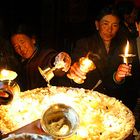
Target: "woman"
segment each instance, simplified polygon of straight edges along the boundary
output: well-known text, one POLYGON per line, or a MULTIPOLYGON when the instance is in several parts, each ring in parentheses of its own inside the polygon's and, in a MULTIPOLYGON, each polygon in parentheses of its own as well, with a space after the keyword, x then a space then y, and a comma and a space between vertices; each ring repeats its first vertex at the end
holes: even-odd
POLYGON ((110 6, 108 6, 101 10, 96 19, 95 23, 97 32, 96 32, 91 36, 82 39, 76 42, 76 44, 73 50, 72 56, 73 64, 70 69, 68 75, 68 77, 72 79, 77 78, 83 79, 85 83, 81 84, 77 84, 73 82, 73 85, 76 86, 85 88, 89 89, 93 89, 108 95, 111 96, 115 97, 122 100, 129 106, 134 105, 134 102, 133 104, 129 103, 128 98, 129 98, 130 102, 132 98, 130 96, 130 99, 128 93, 126 94, 125 92, 128 86, 128 81, 133 78, 134 75, 130 77, 129 75, 132 71, 133 72, 130 64, 124 64, 122 59, 119 55, 123 53, 124 53, 124 49, 126 45, 127 40, 123 39, 118 33, 119 27, 119 22, 120 22, 118 14, 114 7, 110 6), (96 67, 96 69, 91 71, 85 75, 85 73, 84 72, 80 70, 80 67, 78 62, 81 57, 86 56, 90 52, 91 55, 92 53, 92 59, 96 67))
POLYGON ((44 48, 40 48, 42 47, 38 45, 37 40, 35 36, 29 27, 24 25, 20 25, 13 33, 11 36, 11 43, 14 48, 16 53, 21 57, 21 72, 17 75, 19 75, 20 82, 22 85, 22 89, 25 90, 37 88, 42 87, 46 87, 47 85, 46 81, 44 79, 41 75, 38 69, 38 67, 41 67, 43 69, 48 67, 52 67, 56 64, 63 61, 64 63, 64 67, 62 67, 62 71, 66 72, 69 68, 71 63, 71 59, 67 53, 61 52, 59 53, 54 50, 50 48, 46 49, 44 46, 44 48))
POLYGON ((137 47, 138 51, 139 61, 140 63, 140 9, 137 13, 136 20, 135 19, 135 24, 138 34, 137 38, 136 39, 137 47))
MULTIPOLYGON (((140 9, 139 11, 138 9, 137 14, 135 21, 135 25, 138 33, 138 35, 135 41, 136 41, 137 50, 138 54, 139 63, 138 67, 140 71, 140 9)), ((138 96, 137 103, 135 109, 135 113, 133 113, 137 116, 135 118, 136 120, 136 128, 139 132, 140 130, 140 88, 139 88, 138 89, 138 96)), ((139 76, 138 74, 138 79, 139 77, 138 81, 140 80, 140 74, 139 76)), ((139 84, 138 82, 138 87, 139 87, 139 84)), ((139 71, 138 73, 139 74, 139 71)))

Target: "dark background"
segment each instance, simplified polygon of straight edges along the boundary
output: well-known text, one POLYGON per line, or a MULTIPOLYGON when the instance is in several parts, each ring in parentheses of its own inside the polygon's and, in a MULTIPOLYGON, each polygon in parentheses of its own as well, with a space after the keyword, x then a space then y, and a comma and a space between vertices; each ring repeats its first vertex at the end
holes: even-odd
MULTIPOLYGON (((63 49, 63 48, 65 44, 65 40, 70 39, 77 39, 88 34, 92 32, 92 22, 91 17, 94 17, 99 9, 103 6, 107 4, 116 4, 114 3, 121 1, 119 0, 66 0, 15 0, 4 0, 2 4, 0 4, 0 15, 3 20, 4 18, 4 24, 7 34, 11 29, 12 28, 20 23, 25 23, 29 24, 34 27, 37 33, 49 46, 59 50, 63 49)), ((140 0, 136 0, 136 5, 139 6, 140 2, 140 0)))

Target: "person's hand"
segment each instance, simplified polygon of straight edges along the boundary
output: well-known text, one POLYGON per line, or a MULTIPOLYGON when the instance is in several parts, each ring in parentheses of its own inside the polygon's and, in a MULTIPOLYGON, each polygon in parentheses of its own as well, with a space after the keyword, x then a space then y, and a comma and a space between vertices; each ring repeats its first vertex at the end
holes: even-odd
POLYGON ((123 80, 125 80, 123 79, 127 76, 130 76, 131 72, 131 69, 132 65, 122 64, 120 64, 115 75, 115 79, 117 82, 121 82, 123 80))
POLYGON ((70 67, 68 74, 67 75, 68 78, 72 79, 76 82, 77 80, 77 83, 81 83, 85 81, 83 80, 86 79, 86 73, 81 71, 80 68, 79 64, 80 63, 76 62, 70 67))
POLYGON ((68 53, 64 52, 60 52, 55 58, 55 62, 54 63, 55 67, 59 69, 60 68, 63 70, 61 71, 67 72, 69 69, 71 65, 71 58, 68 53))

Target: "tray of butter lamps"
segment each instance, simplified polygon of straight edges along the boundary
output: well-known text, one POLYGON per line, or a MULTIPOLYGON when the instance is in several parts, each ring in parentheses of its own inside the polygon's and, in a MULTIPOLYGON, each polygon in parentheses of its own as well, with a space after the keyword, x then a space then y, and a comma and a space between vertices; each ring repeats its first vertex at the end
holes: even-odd
MULTIPOLYGON (((63 87, 50 86, 45 88, 39 88, 18 93, 14 95, 13 100, 9 104, 0 106, 0 130, 3 136, 20 129, 32 123, 37 120, 42 120, 45 113, 46 117, 48 114, 45 112, 50 106, 60 104, 64 105, 69 108, 70 107, 70 111, 74 111, 79 115, 75 117, 72 112, 67 113, 63 113, 73 122, 78 124, 75 128, 73 133, 72 133, 66 137, 62 138, 68 140, 123 140, 128 139, 131 134, 132 134, 134 129, 135 121, 133 114, 121 101, 98 92, 81 88, 63 87), (69 116, 70 113, 73 117, 69 116)), ((40 126, 39 128, 43 130, 48 136, 53 136, 48 132, 43 126, 42 121, 39 121, 40 126)), ((56 121, 60 123, 64 122, 64 118, 56 121)), ((53 113, 53 117, 56 116, 59 117, 63 115, 57 114, 55 115, 53 113)), ((62 129, 68 129, 66 124, 62 129)), ((52 118, 49 115, 48 118, 52 118)), ((59 125, 55 124, 57 128, 57 126, 59 125)), ((52 138, 55 139, 55 137, 52 138)))

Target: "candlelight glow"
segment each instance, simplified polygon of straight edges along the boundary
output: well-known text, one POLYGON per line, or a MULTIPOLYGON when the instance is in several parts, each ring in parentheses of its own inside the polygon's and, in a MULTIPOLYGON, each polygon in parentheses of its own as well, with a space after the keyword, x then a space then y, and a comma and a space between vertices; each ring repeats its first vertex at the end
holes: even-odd
POLYGON ((130 54, 129 52, 130 48, 128 47, 130 47, 128 39, 127 42, 124 52, 124 54, 120 54, 121 57, 123 57, 123 63, 127 64, 131 64, 133 60, 133 57, 137 56, 134 54, 130 54))
POLYGON ((92 61, 90 59, 86 58, 85 59, 84 58, 82 62, 81 60, 81 65, 84 65, 86 67, 90 67, 92 65, 92 61))
POLYGON ((19 85, 13 80, 17 77, 17 73, 13 71, 4 69, 3 68, 0 72, 0 81, 1 85, 0 83, 0 88, 5 88, 10 90, 11 91, 13 92, 11 93, 18 94, 20 92, 20 88, 19 85))
MULTIPOLYGON (((129 52, 130 48, 129 50, 130 44, 129 46, 129 42, 127 39, 127 43, 124 51, 124 54, 120 54, 119 56, 123 58, 123 63, 128 64, 126 65, 131 64, 132 64, 133 58, 134 57, 137 55, 130 53, 129 52)), ((133 75, 131 73, 130 72, 129 76, 133 75)))
POLYGON ((125 49, 125 54, 124 52, 125 56, 128 56, 129 48, 129 41, 127 39, 127 43, 125 49))
POLYGON ((17 77, 17 73, 13 71, 4 69, 2 71, 1 69, 0 75, 0 79, 1 81, 6 80, 13 80, 17 77))
MULTIPOLYGON (((125 107, 122 103, 114 98, 112 98, 94 91, 94 92, 87 90, 75 88, 76 89, 72 88, 56 87, 53 86, 49 88, 38 88, 31 91, 22 92, 19 94, 15 94, 13 101, 9 104, 5 106, 1 104, 0 111, 1 116, 0 123, 0 129, 3 133, 7 133, 13 131, 22 127, 42 117, 42 113, 51 105, 55 103, 64 103, 70 106, 78 113, 80 120, 79 125, 75 134, 71 137, 66 138, 66 140, 86 140, 84 139, 93 140, 101 140, 124 139, 128 136, 129 132, 131 133, 133 129, 134 125, 133 115, 129 109, 125 107)), ((65 126, 60 129, 62 134, 67 132, 68 128, 69 127, 65 126)))
POLYGON ((71 72, 67 74, 67 76, 70 80, 71 79, 76 83, 80 84, 84 83, 85 78, 86 80, 86 74, 91 71, 97 68, 96 67, 96 66, 92 60, 93 60, 92 57, 88 56, 91 54, 89 52, 86 57, 82 57, 79 59, 79 63, 78 61, 77 63, 79 67, 78 67, 83 74, 83 76, 85 76, 84 78, 78 77, 80 76, 73 75, 71 71, 69 71, 71 72))
POLYGON ((77 134, 81 136, 79 137, 86 138, 88 137, 88 129, 87 131, 86 127, 81 127, 77 130, 77 134))
POLYGON ((83 57, 81 58, 80 59, 80 68, 82 71, 87 73, 88 72, 94 69, 95 67, 94 63, 91 61, 93 60, 91 60, 87 57, 83 57))
POLYGON ((128 61, 127 63, 128 58, 127 60, 129 49, 129 41, 127 39, 127 43, 125 49, 123 60, 125 64, 126 63, 127 65, 128 61))
POLYGON ((57 94, 51 97, 49 101, 49 104, 61 103, 71 106, 73 106, 74 100, 74 98, 73 97, 69 97, 69 96, 63 93, 58 93, 60 94, 57 94))
POLYGON ((10 72, 4 69, 1 71, 1 74, 4 76, 8 76, 9 73, 10 72))

